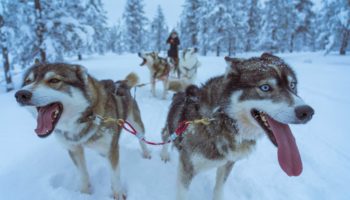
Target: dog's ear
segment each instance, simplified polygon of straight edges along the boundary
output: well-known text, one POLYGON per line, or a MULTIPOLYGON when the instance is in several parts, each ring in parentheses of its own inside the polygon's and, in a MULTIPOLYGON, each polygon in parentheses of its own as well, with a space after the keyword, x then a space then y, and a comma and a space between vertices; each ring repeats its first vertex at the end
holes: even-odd
POLYGON ((88 76, 87 69, 85 67, 78 65, 73 66, 75 67, 75 71, 77 76, 83 83, 87 83, 88 81, 88 76))
POLYGON ((243 62, 245 61, 245 59, 239 58, 232 58, 228 56, 225 56, 225 60, 227 64, 226 71, 225 75, 226 74, 227 75, 232 73, 237 74, 238 72, 238 65, 243 62))
POLYGON ((188 96, 198 96, 200 89, 195 85, 189 85, 186 89, 185 92, 187 97, 188 96))
POLYGON ((190 85, 186 88, 185 92, 186 96, 186 99, 191 101, 194 102, 198 101, 200 94, 200 89, 195 85, 190 85))
POLYGON ((152 52, 154 58, 158 58, 158 52, 154 52, 156 51, 152 52))
POLYGON ((282 59, 270 53, 266 52, 264 52, 261 56, 260 58, 263 60, 273 62, 283 62, 282 59))

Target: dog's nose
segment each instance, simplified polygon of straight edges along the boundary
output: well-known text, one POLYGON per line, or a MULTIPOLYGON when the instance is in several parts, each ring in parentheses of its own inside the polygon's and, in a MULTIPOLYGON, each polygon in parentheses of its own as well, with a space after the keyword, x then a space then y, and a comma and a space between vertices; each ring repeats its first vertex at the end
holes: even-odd
POLYGON ((313 108, 307 105, 302 105, 304 106, 299 106, 295 108, 296 117, 300 120, 305 123, 309 121, 312 117, 314 115, 314 111, 313 108))
POLYGON ((19 91, 15 93, 15 97, 18 103, 25 104, 29 103, 30 99, 31 101, 32 93, 30 91, 26 90, 19 90, 19 91))

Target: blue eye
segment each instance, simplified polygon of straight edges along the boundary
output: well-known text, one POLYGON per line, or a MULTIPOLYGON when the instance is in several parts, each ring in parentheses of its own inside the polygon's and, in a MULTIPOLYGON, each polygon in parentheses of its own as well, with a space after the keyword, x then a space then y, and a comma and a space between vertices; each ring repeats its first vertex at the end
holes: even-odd
POLYGON ((296 82, 291 82, 290 84, 290 88, 294 90, 296 86, 296 82))
POLYGON ((259 86, 259 87, 261 91, 266 92, 271 91, 271 86, 267 84, 266 84, 259 86))

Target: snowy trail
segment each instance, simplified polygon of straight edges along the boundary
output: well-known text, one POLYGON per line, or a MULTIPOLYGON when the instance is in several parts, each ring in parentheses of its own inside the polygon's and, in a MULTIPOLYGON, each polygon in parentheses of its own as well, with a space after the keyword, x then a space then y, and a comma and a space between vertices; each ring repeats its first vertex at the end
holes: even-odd
MULTIPOLYGON (((303 54, 281 54, 291 65, 297 73, 299 78, 299 94, 316 109, 316 113, 314 118, 308 125, 292 126, 302 158, 304 166, 303 174, 299 177, 290 178, 283 173, 278 164, 276 150, 266 138, 261 139, 258 143, 256 150, 251 156, 237 163, 225 186, 225 199, 326 199, 338 199, 343 200, 350 199, 350 193, 348 186, 350 179, 350 155, 349 135, 350 125, 347 113, 350 109, 350 96, 348 88, 350 84, 350 56, 344 57, 333 55, 325 57, 318 53, 307 53, 303 54)), ((110 200, 110 191, 109 172, 105 160, 92 151, 88 150, 87 155, 88 168, 93 187, 93 192, 92 196, 80 194, 78 190, 78 177, 75 169, 67 153, 60 145, 53 136, 43 140, 38 138, 34 132, 35 121, 26 110, 18 106, 12 92, 8 94, 0 93, 1 110, 0 119, 0 199, 19 200, 28 198, 38 200, 44 199, 61 200, 73 199, 78 200, 110 200)), ((160 147, 150 147, 152 154, 152 160, 145 160, 141 158, 139 146, 136 138, 124 132, 121 139, 121 162, 123 182, 128 194, 128 200, 155 200, 174 199, 175 193, 177 163, 177 154, 175 150, 171 151, 171 162, 166 164, 162 163, 159 157, 160 147)), ((129 72, 134 71, 140 76, 142 82, 148 82, 148 72, 146 68, 139 67, 140 59, 135 55, 125 55, 121 56, 108 55, 92 57, 80 63, 87 67, 91 74, 100 79, 106 78, 123 79, 129 72)), ((160 132, 163 127, 170 102, 171 93, 166 100, 160 99, 161 93, 161 83, 157 87, 158 98, 153 98, 150 93, 150 86, 137 89, 137 98, 146 128, 146 137, 151 140, 160 141, 160 132)), ((215 181, 215 171, 211 170, 197 176, 191 186, 189 199, 210 200, 215 181)), ((222 74, 225 70, 225 63, 223 58, 211 57, 200 57, 202 64, 198 76, 198 83, 202 83, 212 76, 222 74)), ((258 54, 237 55, 247 57, 258 54)))

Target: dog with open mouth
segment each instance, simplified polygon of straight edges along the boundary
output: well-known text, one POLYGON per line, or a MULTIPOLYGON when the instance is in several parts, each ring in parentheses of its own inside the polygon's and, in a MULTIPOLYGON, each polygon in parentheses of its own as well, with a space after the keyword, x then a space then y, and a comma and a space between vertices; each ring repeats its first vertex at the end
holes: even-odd
MULTIPOLYGON (((91 193, 90 182, 84 155, 84 148, 87 147, 95 150, 107 159, 111 170, 111 179, 113 195, 115 199, 125 199, 126 197, 122 190, 120 178, 119 149, 119 139, 121 131, 121 127, 117 124, 112 123, 108 124, 103 122, 103 118, 121 119, 130 121, 135 127, 140 134, 144 134, 144 126, 140 115, 140 111, 136 102, 132 97, 130 93, 130 88, 137 84, 138 78, 136 74, 132 73, 127 76, 125 80, 114 82, 111 80, 105 80, 99 81, 88 74, 85 68, 79 65, 74 65, 62 63, 55 63, 51 64, 39 63, 28 69, 24 76, 22 88, 15 95, 16 99, 19 104, 29 109, 37 120, 36 134, 42 138, 47 137, 53 133, 68 151, 71 158, 78 170, 81 181, 81 192, 86 193, 91 193)), ((145 144, 140 141, 143 157, 150 158, 150 154, 145 144)))
POLYGON ((156 81, 162 81, 163 85, 163 93, 162 98, 165 99, 167 94, 169 76, 171 68, 170 64, 168 63, 167 59, 160 57, 157 52, 151 52, 149 53, 138 53, 138 56, 143 60, 140 66, 142 66, 146 65, 150 71, 150 75, 151 91, 154 97, 156 97, 156 91, 155 89, 156 85, 156 81))
MULTIPOLYGON (((293 69, 282 59, 266 52, 259 57, 244 59, 225 57, 228 67, 224 75, 212 78, 201 87, 189 86, 186 91, 175 94, 168 115, 166 125, 162 132, 162 141, 168 141, 170 136, 176 129, 181 122, 205 118, 212 119, 208 125, 198 124, 191 124, 184 133, 173 142, 179 153, 179 161, 177 181, 177 200, 186 200, 190 184, 194 176, 204 170, 217 168, 217 174, 213 200, 223 200, 223 186, 231 171, 235 162, 248 156, 253 150, 257 141, 264 134, 270 139, 271 143, 277 147, 278 161, 283 171, 290 176, 299 176, 302 171, 302 162, 295 139, 288 124, 304 124, 311 120, 314 113, 313 108, 306 104, 297 94, 297 79, 293 69)), ((170 158, 167 144, 162 148, 161 159, 167 162, 170 158)))

